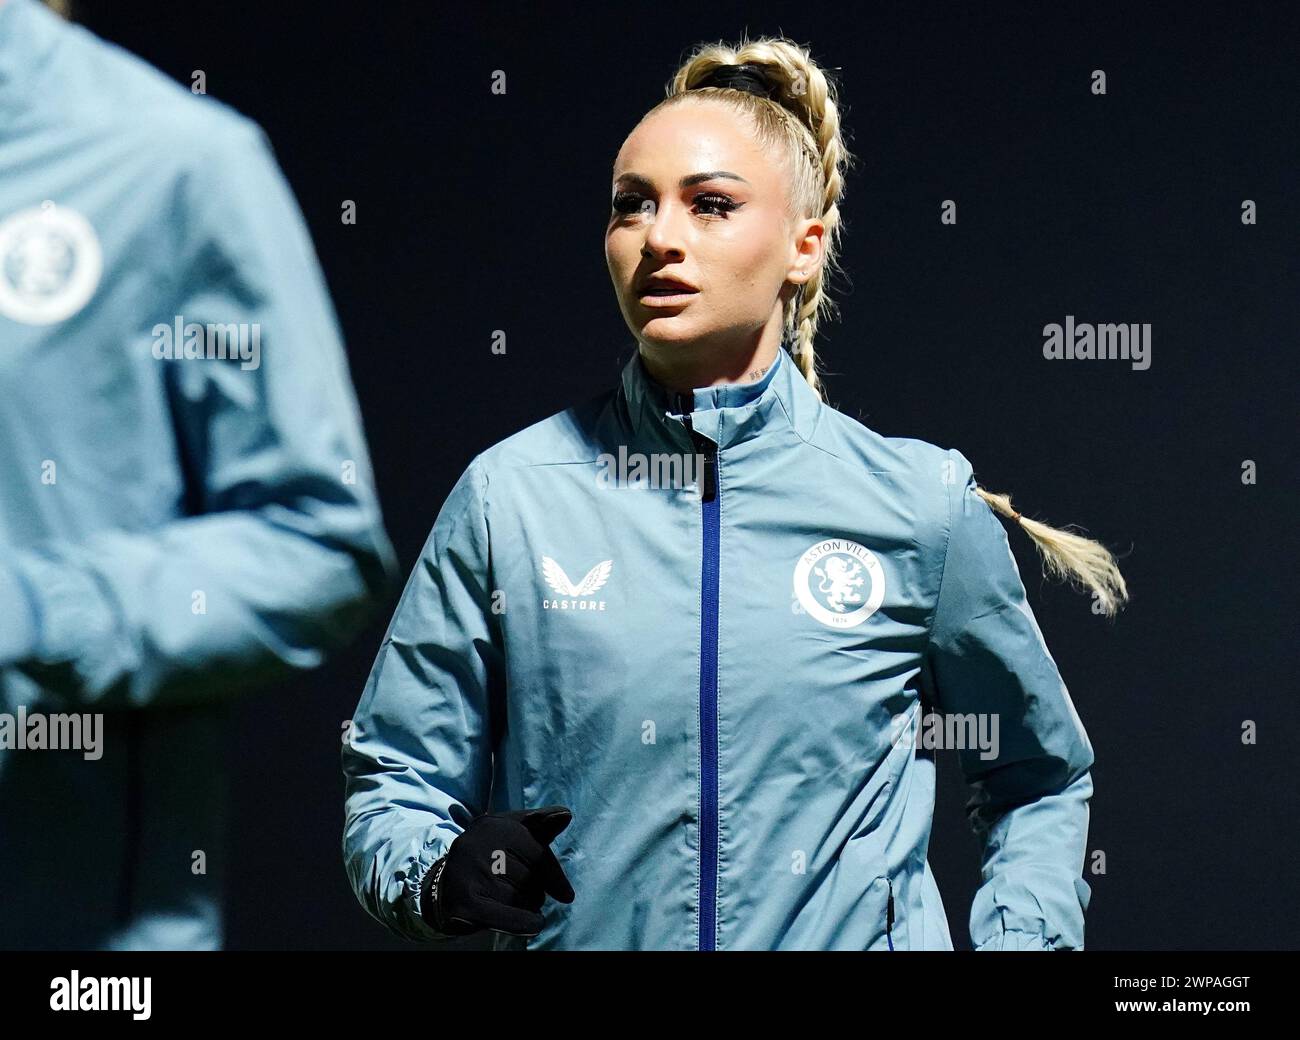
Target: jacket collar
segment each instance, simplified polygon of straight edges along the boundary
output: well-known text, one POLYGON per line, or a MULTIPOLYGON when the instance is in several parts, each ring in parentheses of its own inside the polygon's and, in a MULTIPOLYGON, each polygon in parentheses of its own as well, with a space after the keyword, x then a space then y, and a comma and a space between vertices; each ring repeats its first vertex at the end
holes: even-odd
POLYGON ((638 348, 623 368, 621 390, 635 434, 658 436, 687 449, 693 445, 684 419, 689 415, 692 429, 724 449, 739 442, 789 429, 805 440, 810 436, 822 403, 784 347, 780 347, 774 363, 760 380, 748 383, 733 383, 693 389, 689 394, 673 393, 650 377, 638 348))

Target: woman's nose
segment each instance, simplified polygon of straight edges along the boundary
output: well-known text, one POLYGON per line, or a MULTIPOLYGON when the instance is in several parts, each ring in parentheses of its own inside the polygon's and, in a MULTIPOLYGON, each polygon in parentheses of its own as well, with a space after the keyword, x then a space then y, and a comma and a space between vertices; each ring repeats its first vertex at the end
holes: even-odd
POLYGON ((670 204, 658 208, 647 216, 646 247, 656 255, 675 254, 679 257, 684 254, 680 224, 681 208, 670 204))

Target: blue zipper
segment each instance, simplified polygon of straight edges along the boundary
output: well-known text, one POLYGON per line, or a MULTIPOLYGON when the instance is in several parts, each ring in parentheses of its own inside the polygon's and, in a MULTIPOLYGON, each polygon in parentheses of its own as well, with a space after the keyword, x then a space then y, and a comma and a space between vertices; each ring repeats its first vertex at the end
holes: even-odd
POLYGON ((718 806, 717 685, 720 527, 720 500, 715 443, 694 431, 688 414, 685 421, 697 450, 704 455, 704 471, 702 475, 702 532, 700 690, 701 789, 700 794, 700 903, 698 919, 698 950, 716 951, 717 911, 716 900, 719 833, 718 806))

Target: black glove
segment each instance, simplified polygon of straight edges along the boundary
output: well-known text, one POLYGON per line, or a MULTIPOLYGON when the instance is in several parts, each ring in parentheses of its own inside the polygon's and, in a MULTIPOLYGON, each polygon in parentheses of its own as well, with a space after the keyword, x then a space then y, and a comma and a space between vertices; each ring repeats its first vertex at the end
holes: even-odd
POLYGON ((549 844, 572 821, 572 812, 559 805, 530 810, 490 813, 477 817, 452 841, 447 853, 430 868, 422 881, 421 914, 429 925, 446 935, 466 935, 485 928, 520 936, 534 936, 540 933, 544 923, 539 911, 548 893, 562 903, 571 903, 576 896, 549 844), (502 873, 493 873, 494 864, 501 864, 502 873))

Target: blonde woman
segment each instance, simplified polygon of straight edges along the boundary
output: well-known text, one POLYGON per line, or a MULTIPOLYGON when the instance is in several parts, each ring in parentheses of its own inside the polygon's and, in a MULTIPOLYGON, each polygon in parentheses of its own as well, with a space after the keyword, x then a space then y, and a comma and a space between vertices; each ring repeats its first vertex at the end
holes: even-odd
POLYGON ((958 752, 973 797, 969 815, 984 843, 983 880, 969 917, 977 949, 1082 949, 1090 889, 1082 877, 1094 752, 1029 607, 998 513, 1025 529, 1054 573, 1078 580, 1112 614, 1127 595, 1113 558, 1101 545, 1028 519, 978 484, 960 451, 875 433, 822 400, 815 343, 836 252, 846 154, 833 85, 804 49, 782 38, 701 47, 674 75, 666 98, 643 117, 616 155, 605 251, 619 305, 638 346, 614 388, 507 438, 474 458, 444 504, 384 640, 343 751, 346 782, 345 865, 362 906, 396 933, 418 941, 488 930, 497 949, 952 949, 949 927, 927 856, 936 782, 933 750, 916 736, 925 716, 968 715, 997 740, 958 752))

